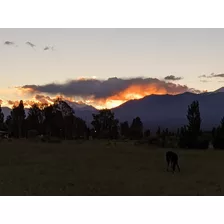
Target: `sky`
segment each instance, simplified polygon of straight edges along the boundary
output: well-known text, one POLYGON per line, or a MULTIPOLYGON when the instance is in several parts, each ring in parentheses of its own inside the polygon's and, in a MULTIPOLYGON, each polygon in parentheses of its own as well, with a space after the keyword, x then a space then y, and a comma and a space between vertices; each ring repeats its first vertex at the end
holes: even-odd
POLYGON ((224 29, 139 29, 75 29, 18 29, 0 29, 0 99, 3 105, 11 105, 22 98, 29 104, 33 102, 51 102, 54 97, 61 95, 67 100, 85 103, 100 108, 111 108, 131 99, 138 99, 151 94, 176 94, 188 91, 198 92, 203 91, 213 91, 224 86, 224 29))

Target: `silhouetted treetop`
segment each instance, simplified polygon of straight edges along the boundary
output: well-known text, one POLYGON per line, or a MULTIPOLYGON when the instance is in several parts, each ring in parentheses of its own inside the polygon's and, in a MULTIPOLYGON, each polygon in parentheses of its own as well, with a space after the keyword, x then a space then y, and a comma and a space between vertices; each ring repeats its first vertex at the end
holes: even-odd
POLYGON ((93 118, 93 120, 91 123, 95 130, 97 136, 100 137, 106 138, 107 137, 115 138, 117 136, 118 132, 118 123, 119 123, 118 119, 115 119, 114 114, 111 110, 107 109, 102 109, 104 110, 100 110, 98 114, 92 114, 93 118))

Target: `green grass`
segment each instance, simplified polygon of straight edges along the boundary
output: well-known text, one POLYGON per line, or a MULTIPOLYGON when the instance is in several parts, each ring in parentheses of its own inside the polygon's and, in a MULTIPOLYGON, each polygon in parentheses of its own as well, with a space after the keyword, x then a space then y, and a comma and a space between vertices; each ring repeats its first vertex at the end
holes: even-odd
POLYGON ((43 143, 34 143, 23 140, 13 140, 13 142, 0 142, 0 195, 224 195, 224 151, 182 150, 176 150, 179 155, 179 161, 181 172, 173 174, 170 172, 166 172, 165 153, 167 149, 159 149, 144 145, 134 146, 132 142, 118 142, 116 146, 111 145, 107 146, 107 141, 87 141, 82 143, 78 143, 74 141, 57 144, 43 143))

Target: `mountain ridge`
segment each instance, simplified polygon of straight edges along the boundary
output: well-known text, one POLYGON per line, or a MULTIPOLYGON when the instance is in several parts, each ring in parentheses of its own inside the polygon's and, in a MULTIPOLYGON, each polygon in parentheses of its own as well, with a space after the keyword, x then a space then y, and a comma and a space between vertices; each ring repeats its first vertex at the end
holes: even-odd
MULTIPOLYGON (((160 125, 162 129, 163 128, 167 128, 175 130, 186 124, 187 124, 187 111, 188 107, 193 101, 197 100, 199 101, 200 109, 202 120, 202 129, 211 129, 219 125, 220 121, 224 115, 224 92, 217 90, 213 92, 207 92, 199 94, 195 93, 187 92, 175 95, 166 94, 164 95, 159 95, 153 94, 137 100, 132 100, 128 101, 117 107, 110 109, 115 113, 115 117, 119 119, 120 122, 128 121, 130 125, 135 117, 139 116, 143 123, 145 129, 149 128, 154 132, 160 125)), ((68 102, 70 106, 74 109, 75 115, 83 119, 90 125, 92 120, 92 113, 97 113, 98 110, 92 106, 86 105, 81 105, 77 103, 68 102)), ((3 112, 6 118, 10 113, 11 109, 7 107, 2 107, 3 112)), ((27 115, 29 109, 25 109, 27 115)))
POLYGON ((161 127, 166 128, 171 128, 176 129, 181 126, 187 124, 187 118, 186 118, 188 106, 195 100, 199 100, 200 109, 202 120, 202 129, 209 129, 219 124, 221 119, 224 115, 224 107, 220 107, 224 100, 224 92, 203 93, 199 94, 186 92, 186 93, 174 95, 158 95, 148 96, 141 99, 137 101, 127 102, 116 108, 113 111, 120 121, 126 120, 130 122, 134 117, 139 116, 147 128, 148 127, 153 126, 153 130, 160 125, 161 127), (219 108, 215 111, 214 108, 219 108), (125 115, 125 111, 128 112, 125 115))

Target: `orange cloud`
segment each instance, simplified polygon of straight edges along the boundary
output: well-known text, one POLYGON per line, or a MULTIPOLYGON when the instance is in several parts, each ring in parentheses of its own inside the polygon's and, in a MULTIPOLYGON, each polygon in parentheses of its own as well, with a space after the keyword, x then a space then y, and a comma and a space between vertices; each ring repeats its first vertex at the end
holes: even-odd
MULTIPOLYGON (((20 102, 20 100, 8 100, 7 103, 9 106, 18 106, 20 102)), ((24 107, 29 107, 37 102, 34 102, 36 101, 31 100, 23 100, 24 107)))
POLYGON ((179 89, 175 90, 177 91, 170 92, 164 87, 156 85, 157 84, 152 84, 148 85, 133 85, 124 90, 117 93, 112 96, 105 98, 98 99, 94 99, 89 102, 90 104, 95 105, 95 107, 100 109, 103 108, 113 108, 118 106, 130 100, 139 99, 140 99, 146 96, 154 94, 160 95, 167 94, 173 95, 181 93, 183 93, 184 92, 179 89))
MULTIPOLYGON (((38 106, 42 107, 46 105, 50 105, 54 104, 55 101, 59 98, 66 101, 71 102, 75 102, 79 104, 85 104, 83 103, 85 102, 76 100, 71 97, 67 97, 62 95, 57 95, 53 97, 42 95, 35 95, 29 100, 23 100, 24 107, 26 108, 30 108, 33 104, 37 104, 38 106)), ((18 106, 20 102, 20 100, 8 100, 6 106, 10 106, 11 107, 15 105, 16 106, 18 106)))
POLYGON ((106 80, 89 79, 80 77, 79 79, 74 80, 70 80, 64 83, 51 83, 43 85, 25 85, 18 88, 20 92, 31 95, 38 94, 33 100, 44 103, 51 103, 53 99, 58 96, 71 102, 79 102, 94 106, 98 109, 105 108, 112 108, 120 105, 125 102, 129 100, 135 99, 139 99, 152 94, 170 94, 172 95, 182 93, 188 91, 193 92, 197 92, 196 90, 188 88, 186 85, 182 85, 164 81, 154 78, 143 78, 139 77, 135 78, 123 79, 114 77, 106 80), (41 94, 53 95, 54 98, 46 97, 41 94))

